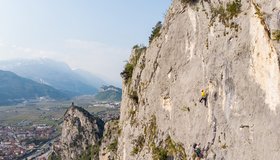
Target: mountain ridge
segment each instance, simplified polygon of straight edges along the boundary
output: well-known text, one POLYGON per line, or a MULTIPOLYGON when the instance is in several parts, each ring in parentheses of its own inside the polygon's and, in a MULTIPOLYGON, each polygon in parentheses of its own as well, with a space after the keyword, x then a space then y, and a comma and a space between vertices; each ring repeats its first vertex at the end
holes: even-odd
POLYGON ((110 86, 102 86, 99 90, 97 94, 95 95, 95 99, 101 101, 113 101, 120 102, 121 100, 122 93, 122 89, 119 88, 112 85, 108 85, 110 86))
POLYGON ((0 98, 1 96, 0 104, 2 105, 19 103, 23 102, 27 100, 38 99, 43 97, 58 100, 67 99, 70 97, 69 96, 47 85, 38 83, 29 79, 24 78, 19 76, 12 72, 8 71, 4 71, 0 70, 0 82, 1 80, 0 89, 0 98))
POLYGON ((49 59, 43 58, 45 59, 24 59, 14 60, 0 61, 0 69, 11 71, 21 76, 26 78, 31 79, 37 82, 46 84, 64 92, 67 94, 74 96, 85 95, 89 94, 90 95, 96 93, 101 84, 106 83, 98 78, 94 76, 88 75, 84 72, 80 71, 73 71, 67 64, 49 59), (93 86, 96 80, 97 84, 93 86))

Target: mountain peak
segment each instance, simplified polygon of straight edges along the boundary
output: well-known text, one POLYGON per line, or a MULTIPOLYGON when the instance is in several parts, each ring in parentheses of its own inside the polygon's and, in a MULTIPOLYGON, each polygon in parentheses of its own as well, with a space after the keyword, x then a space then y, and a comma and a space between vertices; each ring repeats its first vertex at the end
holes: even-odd
MULTIPOLYGON (((62 159, 74 160, 79 159, 85 154, 89 153, 92 147, 96 147, 98 146, 102 136, 103 136, 104 127, 104 123, 101 119, 96 117, 92 115, 87 111, 81 107, 75 106, 73 102, 69 109, 65 112, 64 116, 64 120, 62 130, 61 142, 62 146, 62 159)), ((95 154, 94 157, 98 157, 98 153, 95 154)))

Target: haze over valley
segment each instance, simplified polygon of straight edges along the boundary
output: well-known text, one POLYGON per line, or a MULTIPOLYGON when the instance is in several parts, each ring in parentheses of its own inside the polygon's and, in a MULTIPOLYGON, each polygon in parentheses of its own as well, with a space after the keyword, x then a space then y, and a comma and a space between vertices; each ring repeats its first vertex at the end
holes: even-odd
POLYGON ((46 1, 30 0, 2 0, 0 6, 0 160, 167 160, 279 160, 280 154, 280 0, 210 0, 134 1, 128 0, 111 2, 90 0, 77 1, 73 0, 50 0, 46 1))
MULTIPOLYGON (((83 1, 63 0, 59 1, 53 0, 44 1, 30 0, 2 0, 0 4, 0 126, 0 160, 57 160, 61 159, 62 148, 68 141, 63 142, 64 128, 66 117, 70 112, 74 114, 76 118, 68 117, 70 122, 78 126, 85 121, 88 126, 82 128, 78 127, 77 138, 86 139, 90 143, 94 135, 86 129, 96 129, 93 123, 96 119, 101 132, 106 128, 112 128, 108 124, 114 124, 114 132, 118 130, 117 123, 120 116, 120 109, 122 97, 122 78, 121 74, 130 56, 131 48, 138 44, 142 46, 148 43, 150 33, 157 22, 163 19, 170 2, 150 1, 135 1, 111 2, 87 0, 83 1), (84 130, 86 134, 79 133, 84 130)), ((76 133, 76 129, 70 129, 70 133, 76 133)), ((106 133, 110 136, 111 131, 107 129, 106 133)), ((87 152, 82 159, 87 159, 87 152)), ((97 133, 100 137, 104 135, 97 133)), ((109 144, 112 142, 104 140, 109 144)))

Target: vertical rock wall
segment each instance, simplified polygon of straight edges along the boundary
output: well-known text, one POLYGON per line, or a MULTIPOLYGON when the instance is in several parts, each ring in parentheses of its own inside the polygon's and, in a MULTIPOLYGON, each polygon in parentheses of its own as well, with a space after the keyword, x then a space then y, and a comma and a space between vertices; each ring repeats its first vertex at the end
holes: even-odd
POLYGON ((137 159, 160 159, 162 155, 179 159, 186 159, 192 156, 191 146, 195 143, 199 143, 208 150, 204 154, 204 159, 277 159, 280 155, 280 120, 279 106, 280 108, 279 42, 273 40, 273 32, 279 29, 280 2, 276 0, 240 0, 240 12, 231 12, 230 7, 233 1, 225 0, 198 1, 192 4, 183 5, 180 0, 174 0, 168 12, 160 34, 141 55, 133 72, 131 80, 124 82, 120 124, 122 129, 118 152, 120 159, 126 160, 137 159), (199 102, 201 89, 205 89, 208 94, 208 101, 206 106, 199 102))

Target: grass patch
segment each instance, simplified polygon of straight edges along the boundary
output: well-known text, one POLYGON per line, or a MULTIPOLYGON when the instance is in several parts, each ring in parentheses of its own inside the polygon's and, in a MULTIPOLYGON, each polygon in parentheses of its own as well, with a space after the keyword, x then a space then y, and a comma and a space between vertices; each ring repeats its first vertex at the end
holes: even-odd
POLYGON ((183 148, 182 144, 175 143, 171 138, 169 135, 165 140, 165 145, 155 146, 154 144, 152 147, 152 153, 153 159, 160 160, 166 160, 167 158, 174 159, 187 160, 187 155, 186 155, 184 147, 183 148))
POLYGON ((165 148, 161 147, 155 147, 152 151, 153 155, 154 156, 152 156, 154 160, 166 160, 168 157, 168 152, 165 148))
POLYGON ((235 1, 227 3, 226 8, 227 13, 229 18, 232 19, 233 17, 237 17, 240 12, 241 14, 241 9, 242 5, 241 4, 241 0, 235 0, 235 1))
POLYGON ((88 149, 82 152, 81 157, 80 155, 80 160, 87 160, 96 159, 98 157, 99 151, 99 145, 90 145, 88 149))
MULTIPOLYGON (((158 149, 155 144, 155 141, 157 137, 158 131, 157 132, 156 116, 154 115, 152 115, 150 121, 149 119, 149 123, 144 127, 144 135, 137 136, 139 137, 131 143, 135 144, 131 152, 131 155, 135 156, 137 154, 142 151, 143 148, 145 144, 146 141, 149 148, 152 151, 153 155, 157 153, 158 151, 158 149)), ((155 159, 154 157, 153 159, 155 159)))
POLYGON ((147 144, 148 148, 151 152, 152 154, 152 158, 155 160, 177 159, 183 160, 187 160, 187 156, 184 149, 183 145, 179 143, 175 143, 169 135, 165 140, 160 142, 158 146, 156 143, 158 135, 157 123, 156 116, 152 114, 151 118, 147 124, 145 124, 144 129, 144 135, 141 134, 139 137, 132 142, 134 146, 131 152, 131 155, 136 155, 140 153, 143 149, 145 144, 147 144))
POLYGON ((211 7, 211 11, 212 15, 210 22, 210 26, 212 26, 214 22, 217 17, 219 18, 219 22, 222 22, 226 27, 230 27, 230 23, 229 21, 235 17, 237 17, 241 12, 241 6, 242 8, 241 0, 236 0, 232 2, 228 2, 225 7, 222 5, 221 5, 217 7, 211 7))
POLYGON ((280 30, 277 30, 273 32, 273 40, 275 40, 279 42, 280 40, 280 30))
POLYGON ((142 151, 143 148, 145 143, 145 139, 144 135, 139 135, 138 138, 132 141, 133 145, 134 145, 131 153, 133 156, 137 154, 142 151))
POLYGON ((116 139, 114 139, 112 143, 109 144, 108 149, 108 150, 113 152, 116 153, 118 145, 118 140, 116 139))
POLYGON ((148 126, 145 126, 144 131, 145 137, 147 137, 149 142, 149 145, 150 147, 157 137, 158 132, 157 129, 156 116, 154 115, 152 115, 148 126))
POLYGON ((222 149, 226 149, 228 147, 226 143, 222 144, 221 147, 222 149))
POLYGON ((168 150, 168 155, 176 156, 180 157, 181 160, 187 160, 187 156, 185 152, 185 150, 182 144, 176 143, 174 142, 170 136, 168 136, 165 141, 167 152, 168 150))

